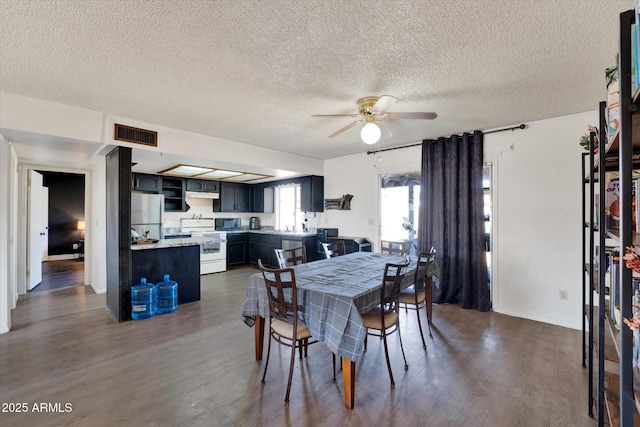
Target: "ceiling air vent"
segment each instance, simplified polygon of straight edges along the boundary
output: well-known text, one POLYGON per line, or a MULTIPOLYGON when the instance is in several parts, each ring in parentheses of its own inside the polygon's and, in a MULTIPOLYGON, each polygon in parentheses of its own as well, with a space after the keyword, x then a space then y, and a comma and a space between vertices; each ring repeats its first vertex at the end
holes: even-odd
POLYGON ((127 142, 141 144, 149 146, 157 147, 157 132, 118 124, 115 124, 114 139, 127 142))

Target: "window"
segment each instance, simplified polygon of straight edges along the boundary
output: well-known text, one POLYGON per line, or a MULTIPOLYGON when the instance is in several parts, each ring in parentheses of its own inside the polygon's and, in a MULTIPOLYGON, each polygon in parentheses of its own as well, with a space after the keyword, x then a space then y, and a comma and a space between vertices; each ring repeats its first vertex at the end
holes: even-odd
POLYGON ((412 242, 411 254, 417 254, 417 241, 418 223, 420 204, 420 172, 406 174, 395 174, 382 176, 381 201, 381 239, 385 240, 400 241, 407 240, 412 242))
POLYGON ((276 204, 275 208, 276 220, 276 229, 280 230, 297 231, 302 230, 302 226, 304 219, 303 212, 300 211, 300 184, 291 184, 293 185, 277 186, 275 192, 275 196, 276 204))

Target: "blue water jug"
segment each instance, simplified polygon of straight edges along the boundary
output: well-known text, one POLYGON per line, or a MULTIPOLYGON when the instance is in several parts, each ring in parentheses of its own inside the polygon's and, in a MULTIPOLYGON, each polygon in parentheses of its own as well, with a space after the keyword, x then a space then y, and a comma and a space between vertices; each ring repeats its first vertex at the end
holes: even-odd
POLYGON ((157 305, 156 310, 157 314, 164 314, 176 311, 178 304, 178 283, 169 279, 169 274, 165 274, 162 282, 157 283, 156 287, 157 299, 157 305))
POLYGON ((156 313, 156 287, 151 283, 147 283, 145 278, 141 278, 139 285, 136 285, 131 288, 132 320, 140 320, 148 318, 152 316, 156 313))

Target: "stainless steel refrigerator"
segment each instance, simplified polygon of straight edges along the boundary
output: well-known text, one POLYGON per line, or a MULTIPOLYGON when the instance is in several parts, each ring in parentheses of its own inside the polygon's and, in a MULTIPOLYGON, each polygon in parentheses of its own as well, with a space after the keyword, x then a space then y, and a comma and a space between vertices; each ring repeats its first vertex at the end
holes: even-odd
POLYGON ((144 238, 147 232, 150 239, 163 239, 164 195, 160 194, 152 194, 133 192, 131 194, 131 227, 138 235, 144 238))

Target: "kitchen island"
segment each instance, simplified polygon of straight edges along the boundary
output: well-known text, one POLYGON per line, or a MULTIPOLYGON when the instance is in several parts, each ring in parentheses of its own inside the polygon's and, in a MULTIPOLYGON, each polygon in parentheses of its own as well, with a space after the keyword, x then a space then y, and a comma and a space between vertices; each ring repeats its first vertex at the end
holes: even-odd
MULTIPOLYGON (((131 285, 139 284, 142 277, 146 278, 148 282, 156 284, 162 281, 165 274, 170 274, 170 279, 178 282, 178 305, 200 301, 200 245, 207 242, 207 238, 187 238, 183 239, 162 239, 156 243, 131 245, 132 276, 131 285)), ((124 304, 130 304, 130 294, 122 299, 124 304)))

